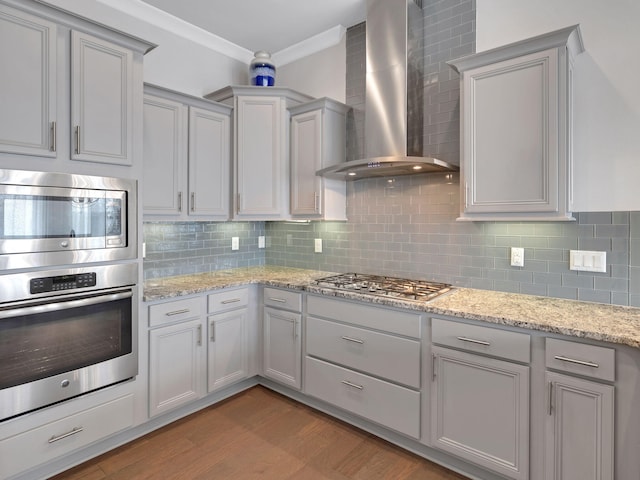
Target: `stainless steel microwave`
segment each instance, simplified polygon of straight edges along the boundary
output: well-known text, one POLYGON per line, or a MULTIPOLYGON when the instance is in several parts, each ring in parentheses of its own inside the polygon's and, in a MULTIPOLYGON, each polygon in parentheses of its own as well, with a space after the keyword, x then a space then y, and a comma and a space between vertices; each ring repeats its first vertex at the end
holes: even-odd
POLYGON ((9 269, 60 265, 136 258, 136 180, 81 175, 11 170, 0 170, 0 268, 9 269))

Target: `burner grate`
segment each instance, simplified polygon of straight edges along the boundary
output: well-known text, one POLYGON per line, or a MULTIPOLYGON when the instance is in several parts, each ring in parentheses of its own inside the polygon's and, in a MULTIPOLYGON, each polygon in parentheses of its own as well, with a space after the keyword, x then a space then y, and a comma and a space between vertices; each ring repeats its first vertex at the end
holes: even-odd
POLYGON ((316 284, 321 287, 365 293, 388 297, 427 301, 450 290, 452 285, 443 283, 366 274, 350 273, 345 273, 326 277, 316 280, 316 284))

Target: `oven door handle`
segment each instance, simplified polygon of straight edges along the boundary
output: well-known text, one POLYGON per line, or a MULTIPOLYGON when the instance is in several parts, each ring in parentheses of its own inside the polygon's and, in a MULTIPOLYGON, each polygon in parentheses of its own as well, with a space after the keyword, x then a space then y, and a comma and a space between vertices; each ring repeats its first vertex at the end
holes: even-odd
POLYGON ((90 297, 85 297, 74 300, 67 300, 42 304, 12 308, 0 312, 0 319, 12 318, 13 317, 45 313, 64 310, 110 302, 133 297, 133 293, 130 289, 126 291, 118 292, 109 294, 90 297))

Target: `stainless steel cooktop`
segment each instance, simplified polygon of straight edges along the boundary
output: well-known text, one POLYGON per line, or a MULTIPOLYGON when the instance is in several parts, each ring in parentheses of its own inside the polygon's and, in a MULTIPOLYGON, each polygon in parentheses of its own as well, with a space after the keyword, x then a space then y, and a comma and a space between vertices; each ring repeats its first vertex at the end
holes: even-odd
POLYGON ((317 279, 315 282, 320 287, 356 292, 403 299, 427 301, 452 289, 450 284, 419 280, 415 280, 393 277, 366 274, 350 273, 345 273, 317 279))

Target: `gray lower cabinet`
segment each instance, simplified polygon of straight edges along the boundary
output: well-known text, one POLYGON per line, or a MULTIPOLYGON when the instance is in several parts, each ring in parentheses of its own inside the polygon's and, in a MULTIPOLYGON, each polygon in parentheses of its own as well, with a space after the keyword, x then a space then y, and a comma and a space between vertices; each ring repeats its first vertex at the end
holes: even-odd
POLYGON ((432 328, 432 342, 465 350, 432 346, 431 419, 431 446, 440 449, 512 479, 525 480, 529 478, 529 421, 530 367, 513 361, 529 361, 529 337, 525 334, 437 319, 433 319, 432 328), (488 355, 504 357, 504 359, 492 358, 488 355))
POLYGON ((614 382, 615 360, 615 350, 603 347, 547 338, 546 355, 547 368, 553 368, 565 372, 560 374, 548 370, 545 376, 548 392, 547 416, 545 422, 545 480, 611 480, 624 477, 614 475, 614 431, 615 419, 614 386, 602 382, 605 381, 614 382), (593 379, 579 378, 570 374, 586 376, 593 379))
POLYGON ((263 344, 263 372, 264 376, 296 389, 302 389, 302 378, 301 374, 302 366, 301 297, 301 293, 266 287, 264 291, 263 344))

